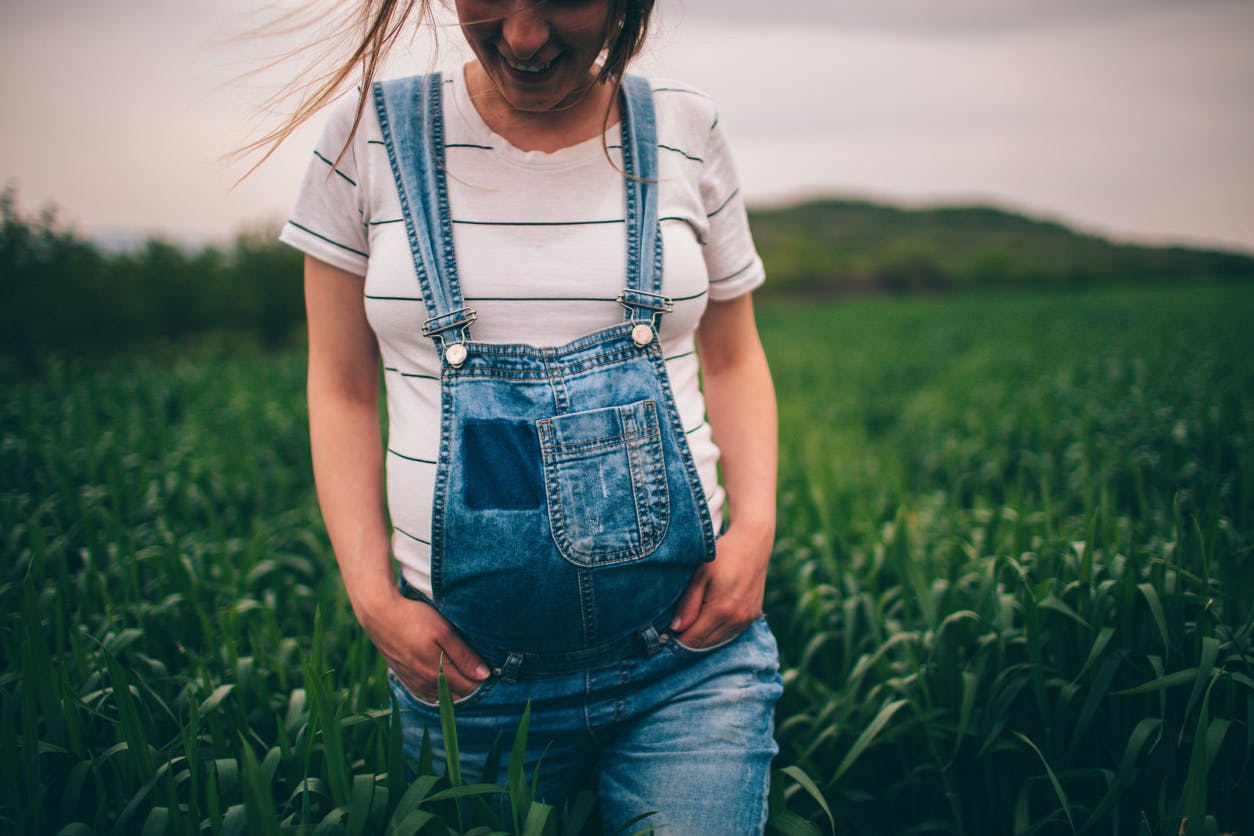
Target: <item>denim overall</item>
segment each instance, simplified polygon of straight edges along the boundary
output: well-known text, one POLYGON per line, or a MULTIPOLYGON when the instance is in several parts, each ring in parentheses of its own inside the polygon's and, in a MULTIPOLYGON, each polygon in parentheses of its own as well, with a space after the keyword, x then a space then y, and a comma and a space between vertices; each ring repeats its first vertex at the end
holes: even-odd
POLYGON ((377 83, 374 97, 428 317, 422 327, 441 359, 441 435, 433 504, 431 540, 432 604, 500 676, 511 682, 521 673, 557 673, 590 668, 648 649, 654 650, 696 565, 715 557, 715 537, 706 499, 673 398, 658 337, 661 317, 673 308, 662 290, 662 241, 658 219, 656 126, 650 87, 643 78, 628 76, 623 81, 622 155, 627 246, 622 323, 554 348, 474 342, 469 330, 477 315, 464 305, 457 275, 446 186, 440 74, 377 83))

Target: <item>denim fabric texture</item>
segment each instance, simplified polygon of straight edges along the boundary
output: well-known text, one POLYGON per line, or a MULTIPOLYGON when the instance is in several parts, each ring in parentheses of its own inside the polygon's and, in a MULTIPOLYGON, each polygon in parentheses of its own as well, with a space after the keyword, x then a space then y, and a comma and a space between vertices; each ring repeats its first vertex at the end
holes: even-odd
MULTIPOLYGON (((782 691, 775 640, 764 619, 728 643, 713 649, 690 650, 666 633, 657 634, 648 650, 609 665, 578 672, 525 678, 511 684, 495 676, 455 704, 462 771, 465 781, 501 782, 505 776, 485 774, 487 755, 498 735, 507 753, 528 700, 532 706, 525 767, 528 777, 538 772, 537 797, 558 804, 595 776, 604 830, 608 834, 633 817, 655 810, 647 823, 666 836, 747 836, 764 832, 771 760, 777 751, 772 724, 773 708, 782 691)), ((438 706, 417 699, 392 674, 390 684, 405 717, 405 750, 417 753, 425 731, 429 736, 438 769, 442 769, 444 752, 438 706)))
POLYGON ((627 249, 623 299, 624 323, 556 347, 479 343, 469 339, 475 313, 465 308, 458 281, 448 213, 442 131, 441 78, 435 74, 383 83, 375 87, 376 107, 398 190, 428 318, 424 326, 441 356, 441 441, 432 518, 432 603, 493 667, 502 667, 511 657, 557 670, 564 659, 575 668, 613 659, 625 640, 663 618, 673 607, 697 564, 714 558, 715 540, 708 505, 677 413, 656 331, 670 303, 661 293, 661 236, 657 215, 657 148, 651 89, 642 78, 625 79, 622 128, 627 249))
MULTIPOLYGON (((377 84, 374 95, 428 317, 422 328, 441 358, 441 432, 431 527, 432 604, 494 670, 491 679, 458 703, 458 728, 466 758, 484 757, 498 732, 512 730, 528 700, 533 701, 532 760, 551 744, 541 775, 555 800, 591 765, 599 770, 607 819, 655 800, 680 775, 693 785, 681 792, 749 826, 712 830, 675 829, 669 832, 754 833, 760 829, 772 743, 770 718, 780 689, 773 639, 763 622, 727 646, 703 652, 685 650, 664 631, 696 566, 715 557, 715 537, 707 503, 674 400, 657 334, 671 301, 662 295, 661 238, 657 207, 657 148, 652 93, 645 79, 624 78, 622 133, 627 250, 622 323, 556 347, 474 342, 470 333, 476 314, 465 307, 457 277, 444 175, 441 78, 436 74, 377 84)), ((432 709, 409 695, 394 677, 394 689, 420 717, 407 722, 408 744, 415 747, 432 709)), ((672 799, 665 813, 677 822, 707 820, 672 799)))

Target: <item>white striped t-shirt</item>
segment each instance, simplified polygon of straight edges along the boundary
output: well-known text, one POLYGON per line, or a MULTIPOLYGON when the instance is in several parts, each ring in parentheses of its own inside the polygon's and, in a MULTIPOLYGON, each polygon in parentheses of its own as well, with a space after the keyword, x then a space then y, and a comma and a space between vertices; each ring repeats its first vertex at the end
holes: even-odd
MULTIPOLYGON (((601 136, 552 153, 519 150, 490 130, 471 102, 461 69, 446 73, 443 99, 448 189, 458 273, 466 305, 479 313, 470 335, 477 341, 555 346, 622 321, 623 309, 615 300, 624 285, 625 245, 623 182, 617 125, 601 136)), ((431 341, 420 333, 426 316, 387 154, 371 101, 347 150, 339 155, 351 128, 356 102, 350 97, 333 107, 281 240, 329 264, 366 278, 364 307, 382 353, 388 410, 386 473, 393 552, 407 581, 430 596, 430 527, 440 419, 440 366, 431 341)), ((675 300, 675 311, 664 317, 660 337, 679 413, 718 529, 724 497, 717 475, 718 450, 705 419, 693 334, 708 300, 727 300, 753 290, 765 277, 754 247, 732 160, 710 97, 681 83, 653 81, 659 148, 659 205, 664 253, 663 292, 675 300)))

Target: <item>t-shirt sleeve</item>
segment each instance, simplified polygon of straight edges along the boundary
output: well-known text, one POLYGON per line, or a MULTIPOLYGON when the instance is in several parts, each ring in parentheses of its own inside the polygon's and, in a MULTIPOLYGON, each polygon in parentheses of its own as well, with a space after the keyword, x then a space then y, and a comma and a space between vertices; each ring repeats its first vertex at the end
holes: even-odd
POLYGON ((358 164, 357 143, 346 144, 355 117, 357 100, 350 95, 330 109, 322 135, 315 146, 290 215, 279 236, 280 240, 328 264, 357 275, 365 276, 368 260, 368 245, 366 207, 358 164))
POLYGON ((753 290, 765 281, 764 267, 754 245, 739 181, 731 151, 716 116, 711 123, 702 167, 701 196, 709 224, 707 241, 703 251, 709 276, 709 297, 716 301, 730 300, 753 290))

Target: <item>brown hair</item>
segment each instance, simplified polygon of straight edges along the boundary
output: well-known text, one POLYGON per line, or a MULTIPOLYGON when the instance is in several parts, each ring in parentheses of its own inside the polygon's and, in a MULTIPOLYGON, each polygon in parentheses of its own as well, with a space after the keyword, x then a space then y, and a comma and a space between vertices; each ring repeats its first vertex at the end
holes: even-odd
MULTIPOLYGON (((243 157, 261 151, 263 156, 244 174, 245 178, 272 155, 280 144, 352 84, 362 91, 348 139, 338 155, 345 153, 362 119, 369 89, 382 62, 412 23, 411 35, 432 18, 431 0, 362 0, 348 5, 351 10, 326 33, 314 38, 315 57, 305 63, 305 71, 266 103, 270 109, 293 97, 297 99, 296 109, 282 124, 238 149, 233 156, 243 157), (341 56, 331 70, 318 70, 337 53, 341 56)), ((595 80, 599 83, 612 83, 615 96, 628 64, 643 47, 656 0, 609 0, 609 25, 606 36, 606 56, 595 80)), ((324 27, 326 17, 308 8, 280 17, 253 34, 284 36, 324 27)), ((308 50, 298 49, 279 56, 267 68, 304 55, 308 50)))

